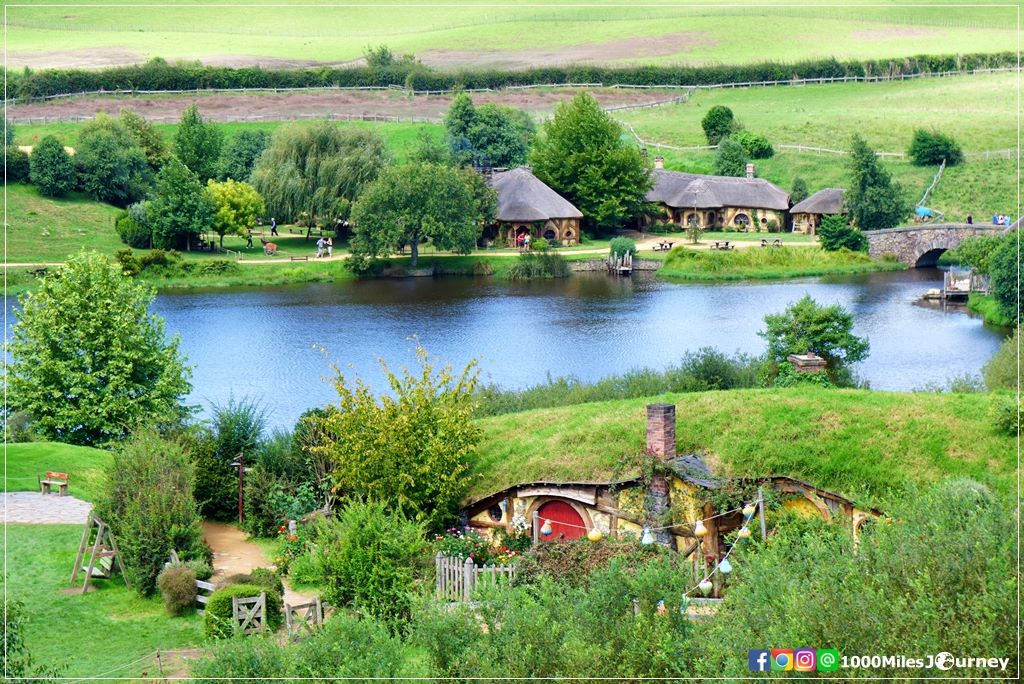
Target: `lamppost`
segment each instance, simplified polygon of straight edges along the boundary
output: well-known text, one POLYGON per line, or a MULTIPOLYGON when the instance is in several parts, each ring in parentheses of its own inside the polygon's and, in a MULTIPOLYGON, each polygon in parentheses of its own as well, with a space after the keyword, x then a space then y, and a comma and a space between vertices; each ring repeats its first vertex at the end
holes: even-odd
POLYGON ((244 452, 240 452, 231 465, 238 468, 238 519, 239 523, 243 523, 243 508, 244 462, 244 452))

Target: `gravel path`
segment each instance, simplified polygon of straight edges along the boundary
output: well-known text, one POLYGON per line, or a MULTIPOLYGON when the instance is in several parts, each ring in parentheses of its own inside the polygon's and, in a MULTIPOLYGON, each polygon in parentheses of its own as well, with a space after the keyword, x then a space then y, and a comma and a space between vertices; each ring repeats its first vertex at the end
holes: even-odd
POLYGON ((54 494, 46 495, 36 492, 3 493, 3 508, 0 512, 1 522, 6 523, 51 524, 80 524, 84 523, 92 507, 91 503, 68 496, 61 497, 54 494))

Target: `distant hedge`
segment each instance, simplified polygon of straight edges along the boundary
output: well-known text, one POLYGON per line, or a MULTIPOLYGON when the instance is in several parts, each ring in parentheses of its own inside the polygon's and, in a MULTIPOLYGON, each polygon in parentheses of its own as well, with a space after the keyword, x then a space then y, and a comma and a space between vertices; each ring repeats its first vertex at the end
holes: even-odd
POLYGON ((513 70, 484 69, 476 70, 442 71, 417 63, 397 63, 384 67, 265 69, 258 67, 237 68, 206 66, 196 62, 170 64, 158 58, 145 64, 101 69, 59 69, 7 71, 8 92, 18 99, 107 90, 171 90, 324 87, 401 87, 418 91, 493 88, 528 85, 586 83, 637 85, 707 85, 780 80, 871 76, 888 78, 925 73, 959 71, 1016 66, 1017 54, 1010 52, 952 55, 924 55, 896 59, 839 61, 834 59, 811 60, 792 63, 767 62, 747 65, 665 66, 637 66, 607 67, 580 65, 513 70))

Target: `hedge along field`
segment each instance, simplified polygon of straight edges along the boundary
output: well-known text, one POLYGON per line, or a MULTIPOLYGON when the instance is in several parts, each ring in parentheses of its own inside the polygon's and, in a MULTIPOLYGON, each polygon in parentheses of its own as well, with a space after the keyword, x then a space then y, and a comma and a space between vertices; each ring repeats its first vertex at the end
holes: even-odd
POLYGON ((396 0, 369 7, 230 7, 228 0, 219 0, 202 7, 94 7, 77 3, 74 8, 37 6, 8 8, 7 54, 9 67, 84 67, 141 62, 153 57, 199 59, 214 64, 253 64, 259 61, 298 64, 346 62, 361 57, 367 45, 387 44, 397 52, 413 52, 429 64, 445 67, 480 66, 524 67, 584 62, 705 63, 749 63, 766 59, 789 60, 824 57, 851 58, 902 57, 931 52, 975 52, 1016 49, 1016 13, 1012 7, 957 7, 954 0, 925 7, 891 6, 789 7, 784 4, 746 8, 729 6, 671 7, 671 0, 662 0, 639 7, 603 7, 581 2, 578 6, 523 6, 477 5, 467 0, 440 7, 404 7, 396 0))

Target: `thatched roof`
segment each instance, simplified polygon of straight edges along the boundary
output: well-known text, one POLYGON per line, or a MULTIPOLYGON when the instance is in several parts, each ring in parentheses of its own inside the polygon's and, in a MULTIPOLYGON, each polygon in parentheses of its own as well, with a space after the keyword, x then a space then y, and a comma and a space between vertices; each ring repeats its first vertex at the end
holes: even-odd
POLYGON ((788 209, 788 193, 766 180, 694 174, 656 169, 653 173, 654 186, 646 195, 648 201, 661 203, 674 208, 718 209, 723 207, 758 208, 780 210, 788 209))
POLYGON ((815 193, 793 206, 790 210, 791 214, 803 213, 812 214, 833 215, 842 213, 844 189, 834 188, 826 188, 815 193))
POLYGON ((530 222, 561 218, 583 218, 582 213, 574 206, 537 178, 527 168, 522 167, 494 174, 490 178, 490 185, 496 190, 498 197, 498 205, 497 220, 504 222, 530 222))

